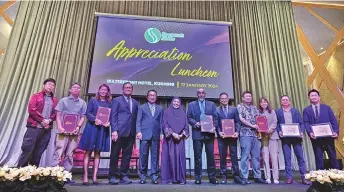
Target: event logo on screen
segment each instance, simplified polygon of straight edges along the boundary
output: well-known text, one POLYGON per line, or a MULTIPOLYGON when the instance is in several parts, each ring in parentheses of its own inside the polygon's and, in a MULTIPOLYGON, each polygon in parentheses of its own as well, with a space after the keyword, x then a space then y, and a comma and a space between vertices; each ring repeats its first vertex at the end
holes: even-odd
POLYGON ((144 36, 147 42, 152 43, 156 43, 160 41, 175 41, 175 38, 184 38, 184 34, 182 33, 174 33, 160 32, 160 30, 156 28, 149 28, 145 31, 144 36))

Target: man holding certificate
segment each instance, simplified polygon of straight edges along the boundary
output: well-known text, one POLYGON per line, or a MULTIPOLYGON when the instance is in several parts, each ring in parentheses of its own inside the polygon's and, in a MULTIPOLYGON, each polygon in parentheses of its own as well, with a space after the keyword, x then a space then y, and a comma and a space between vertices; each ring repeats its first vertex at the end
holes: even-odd
POLYGON ((306 129, 311 139, 316 161, 316 170, 323 170, 324 168, 323 154, 325 150, 329 157, 331 163, 331 167, 335 169, 339 169, 339 165, 336 156, 336 152, 334 143, 334 139, 338 138, 339 131, 338 124, 335 115, 330 106, 324 104, 320 104, 320 95, 318 91, 314 89, 311 89, 308 94, 311 103, 312 104, 304 109, 303 114, 306 129))
POLYGON ((261 178, 260 161, 261 141, 258 139, 257 134, 258 124, 257 126, 256 118, 259 114, 257 107, 252 104, 252 93, 248 91, 244 91, 242 94, 242 102, 237 107, 239 115, 240 121, 240 129, 239 133, 240 137, 241 153, 241 171, 243 180, 243 184, 251 184, 248 180, 249 172, 248 173, 249 165, 249 155, 251 155, 252 166, 254 174, 255 183, 264 183, 264 184, 268 183, 261 178))
MULTIPOLYGON (((55 143, 56 147, 55 152, 53 158, 52 166, 56 166, 60 164, 62 155, 64 154, 64 167, 67 171, 71 171, 73 164, 73 157, 74 151, 78 144, 78 135, 81 127, 85 119, 85 115, 87 106, 85 101, 80 98, 80 93, 81 87, 79 83, 73 82, 69 88, 70 96, 62 98, 59 102, 55 109, 57 111, 57 115, 56 120, 58 129, 55 143)), ((68 182, 74 183, 74 181, 70 181, 68 182)))
POLYGON ((305 175, 307 171, 306 168, 306 164, 303 155, 302 139, 304 130, 304 126, 301 115, 298 109, 290 107, 290 101, 289 96, 285 95, 281 97, 281 108, 276 111, 278 122, 277 129, 279 134, 281 138, 285 162, 286 179, 286 184, 292 184, 293 182, 292 176, 291 159, 291 146, 293 146, 294 152, 297 158, 299 169, 301 175, 302 183, 308 185, 311 183, 305 179, 305 175))
POLYGON ((194 154, 195 168, 195 184, 201 184, 202 168, 202 154, 203 144, 205 145, 205 149, 207 158, 207 167, 209 182, 213 184, 217 184, 219 183, 216 179, 214 152, 215 127, 217 127, 218 119, 216 107, 214 103, 210 101, 205 101, 205 90, 201 88, 197 90, 197 94, 198 100, 194 101, 189 104, 187 113, 189 125, 192 127, 192 134, 194 154))
POLYGON ((240 129, 240 122, 238 113, 236 108, 228 105, 229 99, 227 93, 221 93, 219 97, 220 102, 221 106, 217 108, 218 114, 218 123, 217 132, 219 137, 217 139, 219 148, 220 158, 220 169, 222 178, 221 183, 226 185, 227 181, 227 150, 229 146, 230 151, 230 155, 232 164, 232 171, 234 178, 234 182, 242 184, 242 181, 239 174, 240 174, 238 162, 237 149, 237 143, 238 133, 240 129))

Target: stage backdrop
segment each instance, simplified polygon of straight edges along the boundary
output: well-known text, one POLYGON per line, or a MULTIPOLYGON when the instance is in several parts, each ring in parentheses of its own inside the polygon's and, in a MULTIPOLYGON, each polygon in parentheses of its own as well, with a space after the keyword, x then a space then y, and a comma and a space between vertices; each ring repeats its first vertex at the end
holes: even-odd
POLYGON ((233 91, 233 85, 230 44, 229 23, 211 22, 175 19, 166 19, 150 17, 114 15, 112 16, 98 16, 96 37, 90 76, 88 93, 96 93, 99 85, 103 83, 110 85, 113 94, 122 94, 122 84, 128 80, 135 86, 135 95, 146 95, 147 90, 152 89, 157 90, 159 96, 170 96, 191 97, 195 97, 195 89, 202 87, 208 90, 207 98, 217 98, 221 92, 225 92, 229 93, 230 98, 234 98, 233 91))

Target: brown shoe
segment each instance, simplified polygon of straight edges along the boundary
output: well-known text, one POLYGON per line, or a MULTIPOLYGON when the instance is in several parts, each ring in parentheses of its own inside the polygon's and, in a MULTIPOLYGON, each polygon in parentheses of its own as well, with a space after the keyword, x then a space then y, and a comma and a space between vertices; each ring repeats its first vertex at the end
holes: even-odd
POLYGON ((292 184, 293 182, 293 180, 291 179, 287 179, 286 182, 286 184, 292 184))
POLYGON ((302 178, 302 184, 306 185, 310 185, 312 183, 310 182, 304 178, 302 178))

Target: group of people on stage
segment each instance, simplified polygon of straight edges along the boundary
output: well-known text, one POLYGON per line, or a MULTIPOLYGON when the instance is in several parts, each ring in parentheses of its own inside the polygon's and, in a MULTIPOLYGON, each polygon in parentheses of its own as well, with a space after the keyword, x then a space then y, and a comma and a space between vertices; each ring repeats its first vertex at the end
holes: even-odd
POLYGON ((259 99, 258 106, 253 105, 251 92, 247 91, 242 93, 242 102, 237 107, 229 106, 229 100, 227 92, 219 95, 220 106, 216 107, 214 103, 205 99, 206 93, 204 89, 197 89, 197 100, 189 103, 187 112, 183 109, 181 99, 175 96, 166 110, 156 103, 158 95, 155 90, 148 90, 147 95, 147 103, 140 106, 136 100, 131 97, 133 90, 133 85, 129 82, 123 84, 123 95, 112 99, 109 86, 105 84, 100 85, 96 96, 90 99, 88 104, 80 98, 80 91, 81 87, 79 83, 72 83, 69 89, 70 95, 58 101, 53 93, 56 83, 54 79, 50 78, 44 81, 42 91, 31 96, 28 106, 29 116, 27 122, 27 130, 23 138, 22 153, 18 161, 18 168, 29 164, 39 166, 40 160, 49 143, 53 121, 56 120, 57 128, 56 145, 51 166, 55 166, 62 163, 66 170, 71 171, 73 164, 73 151, 78 147, 85 150, 83 184, 89 186, 88 175, 88 170, 91 154, 94 153, 92 184, 100 184, 97 180, 97 174, 100 158, 100 152, 109 152, 111 147, 109 175, 109 184, 115 185, 119 183, 128 184, 132 182, 128 176, 128 171, 134 143, 136 138, 140 140, 140 148, 138 173, 141 184, 145 184, 149 176, 153 184, 157 184, 160 176, 161 183, 186 184, 186 170, 185 141, 189 136, 189 125, 191 127, 194 155, 194 164, 195 184, 201 184, 202 174, 202 152, 204 144, 207 161, 207 171, 210 184, 217 184, 214 154, 214 143, 216 134, 219 148, 221 183, 226 185, 228 176, 227 157, 227 151, 229 147, 234 183, 250 184, 248 179, 249 171, 249 155, 251 159, 255 183, 279 183, 278 159, 279 141, 281 139, 284 156, 287 184, 293 184, 291 164, 291 146, 296 155, 303 184, 311 184, 305 179, 306 169, 302 144, 305 129, 311 139, 316 161, 316 170, 324 169, 323 154, 325 150, 330 158, 332 168, 339 168, 334 145, 334 139, 338 137, 338 125, 335 115, 329 106, 320 103, 320 93, 314 89, 308 93, 311 104, 303 110, 303 119, 298 109, 292 108, 290 99, 287 95, 281 96, 281 109, 271 110, 268 99, 263 97, 259 99), (322 123, 330 123, 333 130, 333 135, 329 137, 316 138, 310 126, 322 123), (63 125, 63 119, 66 114, 78 115, 77 126, 73 134, 66 134, 63 125), (301 136, 297 137, 284 137, 281 128, 281 124, 299 124, 301 136), (235 123, 235 133, 230 138, 225 135, 221 124, 222 119, 233 119, 235 123), (212 116, 215 133, 205 132, 201 130, 201 119, 205 116, 212 116), (99 107, 110 109, 111 112, 108 123, 96 118, 99 107), (259 132, 256 117, 265 115, 268 125, 268 132, 259 132), (263 157, 265 180, 261 177, 260 162, 261 152, 263 157), (238 138, 241 147, 240 170, 237 152, 237 142, 238 138), (79 143, 78 138, 80 128, 87 118, 87 122, 79 143), (161 169, 159 169, 160 143, 163 139, 161 169), (148 176, 148 158, 150 152, 151 159, 151 170, 148 176), (270 158, 272 165, 272 177, 270 170, 270 158), (121 157, 120 168, 117 163, 121 157))

